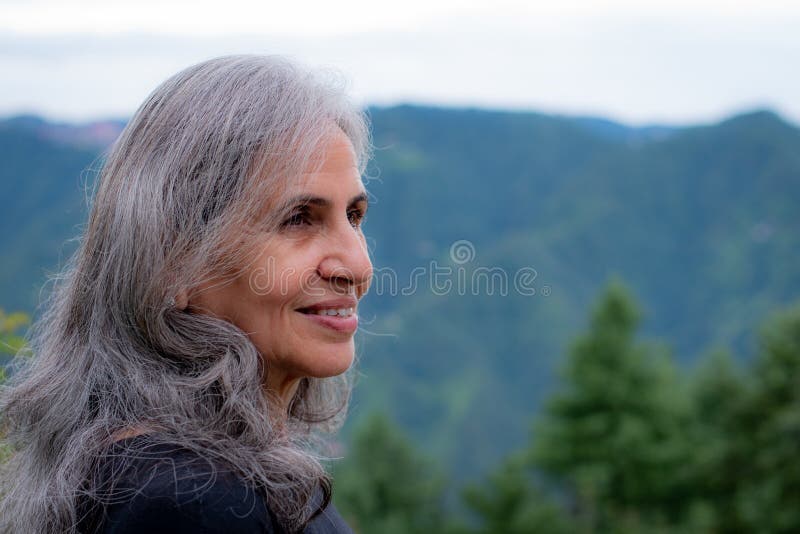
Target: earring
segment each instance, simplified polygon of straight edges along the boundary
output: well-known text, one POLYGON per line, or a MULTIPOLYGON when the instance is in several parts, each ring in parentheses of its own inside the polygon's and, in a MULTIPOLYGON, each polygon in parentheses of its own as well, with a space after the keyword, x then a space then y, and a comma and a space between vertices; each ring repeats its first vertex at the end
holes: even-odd
POLYGON ((174 296, 172 297, 170 297, 167 301, 167 306, 168 308, 172 308, 175 307, 176 303, 176 300, 174 296))

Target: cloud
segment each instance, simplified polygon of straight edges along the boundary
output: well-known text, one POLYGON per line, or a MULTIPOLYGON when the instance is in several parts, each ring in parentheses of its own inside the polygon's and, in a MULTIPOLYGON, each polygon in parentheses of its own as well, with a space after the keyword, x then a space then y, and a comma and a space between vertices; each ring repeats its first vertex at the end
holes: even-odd
POLYGON ((419 24, 415 29, 362 31, 333 35, 290 35, 275 33, 216 35, 182 35, 144 32, 38 35, 0 32, 0 70, 12 74, 0 88, 0 114, 22 110, 42 111, 54 117, 75 118, 129 115, 160 81, 189 64, 218 55, 233 53, 280 53, 314 66, 330 66, 345 72, 352 81, 353 92, 362 103, 388 103, 407 101, 606 115, 631 122, 691 122, 714 119, 746 108, 770 106, 796 120, 800 119, 800 76, 794 67, 800 58, 799 18, 766 16, 735 17, 635 16, 628 13, 598 16, 563 14, 549 18, 475 20, 470 14, 419 24))

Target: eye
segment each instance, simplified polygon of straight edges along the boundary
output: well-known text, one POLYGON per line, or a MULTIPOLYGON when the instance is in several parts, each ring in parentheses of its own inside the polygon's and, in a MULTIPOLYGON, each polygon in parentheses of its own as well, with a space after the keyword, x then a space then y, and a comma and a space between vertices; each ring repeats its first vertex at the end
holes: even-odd
POLYGON ((363 210, 359 209, 353 209, 348 211, 348 219, 353 227, 359 228, 365 218, 365 214, 363 210))
POLYGON ((281 226, 285 228, 290 227, 302 226, 311 224, 309 215, 308 210, 304 208, 301 208, 296 210, 287 218, 282 222, 281 226))

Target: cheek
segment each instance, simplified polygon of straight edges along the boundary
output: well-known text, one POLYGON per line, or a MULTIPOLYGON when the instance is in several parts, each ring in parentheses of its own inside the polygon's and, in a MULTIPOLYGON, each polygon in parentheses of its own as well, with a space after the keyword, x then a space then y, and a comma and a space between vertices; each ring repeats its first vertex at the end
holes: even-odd
POLYGON ((286 257, 290 255, 273 254, 268 256, 260 265, 249 273, 247 284, 255 297, 262 301, 274 304, 291 301, 301 291, 303 280, 316 271, 306 266, 297 258, 278 262, 275 257, 286 257))
POLYGON ((285 358, 285 354, 291 351, 291 335, 286 334, 292 331, 290 314, 292 310, 286 306, 282 296, 277 292, 272 292, 255 296, 246 304, 242 306, 243 314, 239 316, 238 326, 248 337, 262 355, 271 360, 285 358))
POLYGON ((238 314, 242 329, 263 345, 264 340, 268 338, 274 338, 276 332, 281 331, 280 324, 285 318, 286 313, 293 311, 293 305, 297 282, 291 271, 285 267, 276 265, 274 259, 270 257, 240 279, 238 285, 233 306, 238 308, 238 314))

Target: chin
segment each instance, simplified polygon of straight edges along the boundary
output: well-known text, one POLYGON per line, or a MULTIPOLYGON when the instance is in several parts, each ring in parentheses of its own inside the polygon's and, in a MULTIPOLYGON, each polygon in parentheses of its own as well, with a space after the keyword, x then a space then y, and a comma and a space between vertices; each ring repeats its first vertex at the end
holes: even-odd
POLYGON ((330 347, 320 348, 312 357, 310 354, 312 364, 307 366, 307 375, 315 378, 323 378, 337 376, 347 371, 354 361, 354 348, 352 342, 343 346, 334 348, 330 347))

